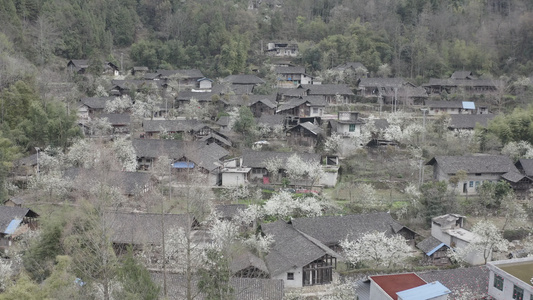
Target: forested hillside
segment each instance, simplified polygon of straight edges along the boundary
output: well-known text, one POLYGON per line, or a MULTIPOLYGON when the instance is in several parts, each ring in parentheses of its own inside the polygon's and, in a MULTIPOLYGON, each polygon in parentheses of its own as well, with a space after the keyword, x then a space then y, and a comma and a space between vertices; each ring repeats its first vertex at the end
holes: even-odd
POLYGON ((144 65, 150 68, 199 68, 212 77, 247 71, 248 62, 260 64, 259 53, 262 42, 277 40, 295 41, 301 45, 301 61, 315 72, 348 61, 360 61, 373 72, 377 72, 381 65, 390 65, 393 76, 426 78, 445 76, 458 69, 465 69, 489 76, 499 76, 503 74, 529 75, 533 68, 529 60, 533 52, 533 2, 525 0, 448 0, 444 1, 410 0, 397 1, 389 0, 360 1, 344 0, 273 0, 269 1, 239 0, 228 1, 218 0, 181 1, 177 0, 131 0, 89 1, 3 0, 0 4, 0 17, 4 22, 2 32, 14 43, 14 48, 37 66, 45 65, 58 57, 66 59, 80 58, 107 59, 120 63, 120 51, 132 58, 126 64, 144 65))

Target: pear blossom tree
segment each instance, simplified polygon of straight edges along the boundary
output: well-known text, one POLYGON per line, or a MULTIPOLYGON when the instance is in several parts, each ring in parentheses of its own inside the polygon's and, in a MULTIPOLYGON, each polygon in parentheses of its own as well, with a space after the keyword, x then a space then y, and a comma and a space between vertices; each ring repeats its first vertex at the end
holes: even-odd
POLYGON ((136 171, 137 163, 137 159, 136 154, 131 141, 124 137, 116 139, 113 143, 112 148, 113 146, 114 153, 118 161, 122 165, 122 170, 132 172, 136 171))
POLYGON ((379 199, 378 199, 376 191, 371 184, 363 183, 358 183, 351 194, 349 206, 353 209, 357 207, 362 209, 363 212, 367 212, 373 209, 383 206, 383 202, 379 199))
POLYGON ((200 120, 204 118, 206 109, 201 106, 199 102, 196 98, 191 98, 190 101, 181 108, 181 112, 185 115, 186 119, 196 119, 200 120))
POLYGON ((335 154, 338 153, 341 148, 342 144, 342 136, 336 133, 332 133, 332 135, 325 140, 324 148, 327 153, 335 154))
POLYGON ((341 246, 346 260, 353 265, 357 265, 361 263, 368 263, 375 268, 381 267, 388 268, 403 264, 407 258, 411 256, 411 249, 407 244, 406 239, 399 235, 386 236, 385 232, 372 232, 365 234, 357 240, 353 240, 348 237, 341 241, 341 246))
POLYGON ((265 166, 271 178, 271 180, 277 180, 279 172, 283 165, 283 161, 278 157, 273 157, 275 158, 268 158, 265 162, 265 166))
POLYGON ((320 162, 304 161, 299 155, 295 153, 287 159, 285 167, 286 173, 290 180, 304 180, 309 181, 311 187, 324 175, 324 172, 320 162))
POLYGON ((313 217, 322 215, 323 212, 332 205, 327 200, 321 199, 315 196, 299 197, 293 197, 293 195, 286 191, 280 191, 279 193, 275 194, 267 201, 265 203, 263 207, 264 215, 267 216, 278 219, 287 219, 290 217, 313 217))
POLYGON ((517 161, 522 158, 530 159, 533 158, 533 146, 527 141, 522 141, 524 140, 516 142, 512 141, 506 144, 501 151, 502 154, 510 157, 513 161, 517 161))
POLYGON ((109 122, 107 118, 94 118, 86 123, 90 130, 90 135, 98 136, 102 136, 109 135, 112 131, 112 126, 109 122))
POLYGON ((106 113, 124 113, 128 111, 132 108, 132 101, 129 95, 121 95, 123 96, 116 97, 112 100, 107 102, 104 109, 106 113))
POLYGON ((106 90, 102 85, 98 85, 95 91, 95 95, 98 97, 107 97, 109 96, 106 90))

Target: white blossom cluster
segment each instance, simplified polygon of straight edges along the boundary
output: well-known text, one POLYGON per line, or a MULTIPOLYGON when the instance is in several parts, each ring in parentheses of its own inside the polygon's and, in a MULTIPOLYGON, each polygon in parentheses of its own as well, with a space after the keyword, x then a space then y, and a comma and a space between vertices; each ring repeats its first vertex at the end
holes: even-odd
POLYGON ((372 264, 376 267, 384 267, 389 268, 395 265, 400 265, 404 263, 405 259, 411 256, 411 248, 407 245, 406 241, 402 236, 398 235, 387 236, 384 232, 372 232, 364 235, 360 238, 356 240, 352 240, 347 237, 340 244, 343 249, 344 256, 348 262, 354 265, 363 262, 367 262, 372 264))
POLYGON ((104 107, 105 112, 110 113, 124 113, 131 109, 132 105, 132 101, 129 95, 123 95, 119 97, 115 97, 113 100, 106 102, 105 109, 104 107))
POLYGON ((502 154, 508 156, 515 161, 516 161, 522 158, 529 159, 533 158, 533 146, 527 141, 523 141, 515 142, 513 141, 506 144, 501 151, 502 154))

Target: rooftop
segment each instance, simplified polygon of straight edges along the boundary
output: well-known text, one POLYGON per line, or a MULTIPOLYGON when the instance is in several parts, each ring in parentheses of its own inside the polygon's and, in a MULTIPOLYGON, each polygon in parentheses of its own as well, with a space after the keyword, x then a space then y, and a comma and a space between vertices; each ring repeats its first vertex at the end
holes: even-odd
POLYGON ((383 275, 375 276, 371 276, 370 279, 376 283, 386 293, 394 300, 398 299, 397 293, 403 291, 411 289, 417 287, 425 285, 426 283, 424 280, 414 273, 404 273, 406 274, 383 275))
POLYGON ((523 258, 501 261, 496 261, 488 263, 489 268, 494 266, 502 270, 520 280, 530 286, 533 286, 531 282, 533 266, 533 257, 527 257, 523 258))
POLYGON ((428 300, 437 297, 445 295, 452 293, 447 287, 440 283, 441 282, 435 281, 437 282, 433 282, 407 290, 402 291, 397 293, 398 297, 399 297, 403 300, 428 300))

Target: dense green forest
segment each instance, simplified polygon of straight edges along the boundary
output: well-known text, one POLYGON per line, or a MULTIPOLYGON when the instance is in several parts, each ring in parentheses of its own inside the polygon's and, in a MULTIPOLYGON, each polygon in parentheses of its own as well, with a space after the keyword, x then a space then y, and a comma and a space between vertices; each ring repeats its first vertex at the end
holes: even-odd
POLYGON ((95 1, 1 0, 0 5, 0 17, 4 22, 3 31, 18 50, 35 65, 47 64, 56 57, 65 59, 80 58, 107 59, 119 62, 121 52, 132 58, 128 64, 144 65, 150 68, 199 68, 210 77, 245 72, 250 63, 261 64, 259 53, 263 41, 282 40, 298 42, 301 50, 301 62, 315 72, 349 61, 360 61, 374 73, 384 64, 390 65, 393 76, 415 78, 443 77, 458 69, 471 70, 479 74, 498 76, 505 74, 529 75, 533 68, 530 59, 533 53, 533 2, 529 0, 448 0, 444 1, 424 0, 378 0, 366 1, 354 0, 280 0, 276 1, 220 0, 185 1, 181 0, 125 0, 95 1))

